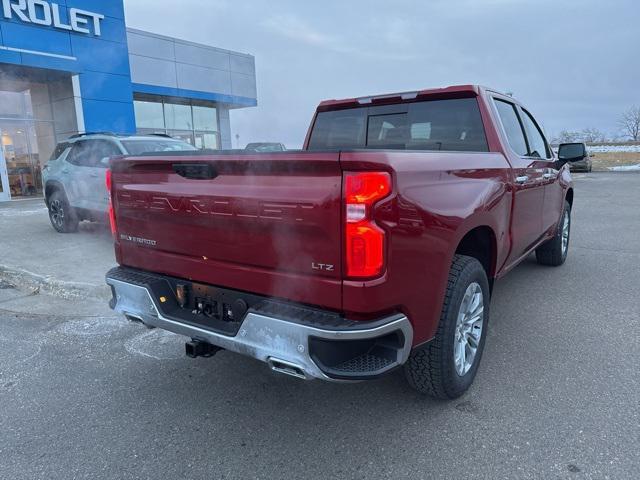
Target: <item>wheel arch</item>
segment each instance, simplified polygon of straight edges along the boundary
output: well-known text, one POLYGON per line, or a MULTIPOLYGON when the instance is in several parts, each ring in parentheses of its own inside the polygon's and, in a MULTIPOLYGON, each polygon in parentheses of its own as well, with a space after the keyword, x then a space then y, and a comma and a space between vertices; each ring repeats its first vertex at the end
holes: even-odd
POLYGON ((574 192, 573 188, 569 188, 566 193, 565 198, 565 199, 569 204, 572 209, 574 197, 574 192))
POLYGON ((49 203, 49 199, 52 194, 57 191, 61 191, 66 197, 66 193, 63 184, 55 180, 51 180, 46 183, 45 188, 45 202, 48 207, 49 203))
POLYGON ((456 247, 454 254, 464 255, 476 258, 481 264, 486 272, 490 288, 492 291, 496 271, 497 249, 497 242, 494 230, 489 225, 480 225, 471 229, 463 235, 456 247))

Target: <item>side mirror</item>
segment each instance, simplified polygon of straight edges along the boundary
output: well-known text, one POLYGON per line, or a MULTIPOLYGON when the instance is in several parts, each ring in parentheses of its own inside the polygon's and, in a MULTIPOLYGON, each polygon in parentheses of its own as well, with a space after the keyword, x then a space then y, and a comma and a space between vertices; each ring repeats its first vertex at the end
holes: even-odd
POLYGON ((110 157, 104 157, 100 160, 99 165, 106 168, 109 167, 110 159, 110 157))
POLYGON ((587 152, 584 143, 564 143, 559 145, 558 152, 558 156, 559 160, 566 162, 574 162, 584 160, 587 156, 587 152))

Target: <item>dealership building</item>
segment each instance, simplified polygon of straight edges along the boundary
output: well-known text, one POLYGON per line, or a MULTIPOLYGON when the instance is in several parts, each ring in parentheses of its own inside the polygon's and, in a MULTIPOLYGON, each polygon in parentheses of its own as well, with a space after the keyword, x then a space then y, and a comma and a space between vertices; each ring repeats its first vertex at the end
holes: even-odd
POLYGON ((232 148, 229 110, 257 105, 254 56, 185 41, 126 27, 123 0, 1 0, 0 20, 0 202, 42 194, 41 171, 58 142, 74 134, 89 132, 112 132, 116 134, 165 133, 185 140, 200 148, 232 148))

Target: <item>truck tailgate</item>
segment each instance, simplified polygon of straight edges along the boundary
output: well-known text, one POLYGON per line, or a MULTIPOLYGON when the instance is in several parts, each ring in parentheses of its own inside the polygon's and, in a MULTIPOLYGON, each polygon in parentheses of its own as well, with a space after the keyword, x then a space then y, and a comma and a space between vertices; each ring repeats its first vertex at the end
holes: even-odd
POLYGON ((148 270, 200 282, 317 305, 337 310, 341 308, 342 243, 341 200, 342 176, 338 153, 289 152, 262 154, 223 154, 126 157, 112 161, 112 195, 116 221, 116 252, 122 265, 148 270))

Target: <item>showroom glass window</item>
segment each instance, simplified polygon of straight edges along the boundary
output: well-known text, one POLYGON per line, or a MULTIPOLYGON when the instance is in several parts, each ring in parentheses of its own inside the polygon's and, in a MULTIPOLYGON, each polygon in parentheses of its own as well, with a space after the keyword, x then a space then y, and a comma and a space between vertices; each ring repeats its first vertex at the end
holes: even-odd
POLYGON ((217 111, 216 106, 191 103, 180 103, 166 99, 155 100, 145 98, 134 100, 137 129, 138 134, 162 133, 189 143, 198 148, 220 149, 217 111))
POLYGON ((42 168, 56 146, 56 136, 54 128, 52 104, 48 86, 44 81, 33 80, 24 75, 6 74, 0 83, 0 147, 2 151, 0 158, 0 171, 6 169, 7 175, 5 179, 0 178, 0 193, 10 194, 11 198, 17 198, 42 194, 42 168))

